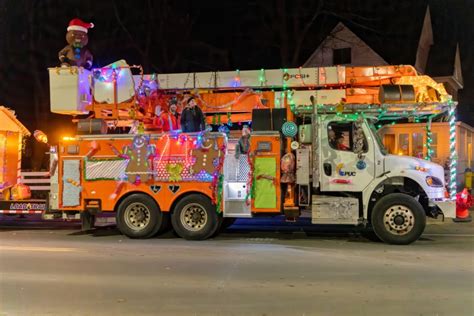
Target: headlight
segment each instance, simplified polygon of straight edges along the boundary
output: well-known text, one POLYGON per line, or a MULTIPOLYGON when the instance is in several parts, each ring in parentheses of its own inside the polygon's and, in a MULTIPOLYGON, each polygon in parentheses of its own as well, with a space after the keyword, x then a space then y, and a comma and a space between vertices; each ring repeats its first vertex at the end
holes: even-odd
POLYGON ((426 178, 426 182, 428 186, 435 187, 443 187, 443 181, 436 177, 428 176, 426 178))

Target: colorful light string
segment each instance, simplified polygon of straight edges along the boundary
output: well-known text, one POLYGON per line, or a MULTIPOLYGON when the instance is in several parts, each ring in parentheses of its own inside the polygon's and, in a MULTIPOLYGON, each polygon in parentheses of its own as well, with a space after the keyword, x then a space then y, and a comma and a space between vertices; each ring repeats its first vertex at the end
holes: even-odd
POLYGON ((427 139, 427 141, 425 145, 427 149, 427 155, 425 156, 425 160, 431 161, 433 153, 432 144, 433 139, 432 138, 432 116, 430 116, 426 124, 425 131, 427 139))

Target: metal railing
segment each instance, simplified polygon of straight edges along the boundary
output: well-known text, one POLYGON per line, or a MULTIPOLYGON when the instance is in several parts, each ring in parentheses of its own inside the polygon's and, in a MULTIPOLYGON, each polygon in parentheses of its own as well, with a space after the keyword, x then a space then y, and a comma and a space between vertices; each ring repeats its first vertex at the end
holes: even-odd
POLYGON ((32 172, 21 171, 21 183, 23 183, 29 186, 31 191, 49 191, 50 189, 50 175, 48 171, 32 172))

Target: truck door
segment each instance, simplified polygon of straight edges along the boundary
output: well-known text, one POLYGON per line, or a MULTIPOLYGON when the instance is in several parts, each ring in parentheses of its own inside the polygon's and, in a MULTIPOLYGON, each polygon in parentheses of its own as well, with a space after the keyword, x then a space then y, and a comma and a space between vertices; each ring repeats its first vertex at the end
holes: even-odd
POLYGON ((365 122, 360 123, 363 133, 363 148, 362 157, 360 157, 354 152, 356 147, 354 138, 357 131, 357 122, 345 120, 336 116, 332 119, 322 120, 321 125, 321 170, 320 174, 321 180, 321 191, 343 191, 360 192, 373 180, 375 175, 374 155, 374 143, 369 130, 365 122))

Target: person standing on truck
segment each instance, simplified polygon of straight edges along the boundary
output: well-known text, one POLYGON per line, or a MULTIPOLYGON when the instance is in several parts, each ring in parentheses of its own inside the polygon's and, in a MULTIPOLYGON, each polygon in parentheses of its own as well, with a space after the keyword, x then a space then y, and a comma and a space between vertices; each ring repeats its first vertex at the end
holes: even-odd
POLYGON ((250 147, 250 128, 246 125, 244 125, 242 129, 242 135, 239 140, 236 146, 235 151, 235 158, 239 160, 240 155, 244 155, 248 154, 250 147))
POLYGON ((162 112, 159 118, 159 123, 163 132, 166 132, 179 130, 180 126, 180 115, 177 111, 177 100, 175 99, 171 99, 169 103, 169 110, 166 112, 162 112))
POLYGON ((205 119, 204 115, 202 111, 197 104, 195 98, 191 96, 187 101, 187 104, 181 114, 181 121, 180 119, 181 124, 182 132, 186 133, 195 132, 199 132, 205 130, 205 119))

